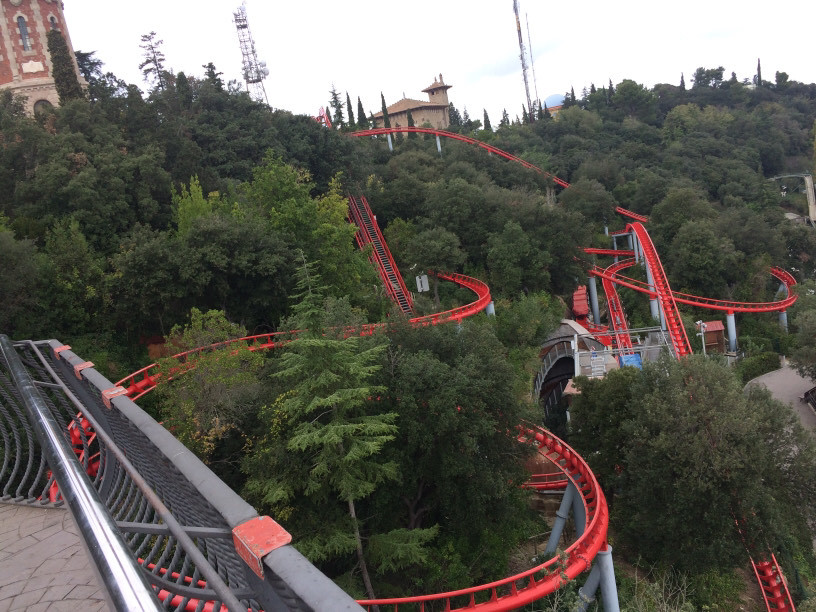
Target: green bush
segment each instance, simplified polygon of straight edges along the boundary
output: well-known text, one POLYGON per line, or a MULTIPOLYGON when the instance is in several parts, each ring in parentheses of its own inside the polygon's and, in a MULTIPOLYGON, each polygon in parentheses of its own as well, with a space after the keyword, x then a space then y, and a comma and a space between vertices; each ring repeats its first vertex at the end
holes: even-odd
POLYGON ((750 357, 746 357, 737 364, 737 371, 743 383, 745 383, 763 374, 779 369, 780 365, 779 356, 776 352, 766 351, 750 357))

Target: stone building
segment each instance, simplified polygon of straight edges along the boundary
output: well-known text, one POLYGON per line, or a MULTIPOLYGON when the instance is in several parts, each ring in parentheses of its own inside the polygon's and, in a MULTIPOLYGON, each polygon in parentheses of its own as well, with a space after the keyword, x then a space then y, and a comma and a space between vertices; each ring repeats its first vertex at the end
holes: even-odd
MULTIPOLYGON (((387 107, 389 120, 392 127, 408 127, 408 111, 411 112, 415 126, 420 127, 427 125, 437 129, 443 129, 449 127, 449 103, 447 91, 451 86, 444 83, 442 74, 438 74, 438 81, 435 77, 433 83, 422 91, 428 95, 428 101, 424 101, 405 98, 387 107)), ((374 127, 383 127, 383 112, 374 114, 374 127)))
MULTIPOLYGON (((36 109, 49 105, 57 106, 59 101, 52 73, 51 59, 48 52, 46 35, 50 29, 57 29, 62 33, 72 57, 75 69, 79 73, 63 12, 62 0, 0 0, 0 89, 9 89, 27 98, 27 109, 30 114, 36 109)), ((80 77, 80 83, 84 84, 84 80, 80 77)))

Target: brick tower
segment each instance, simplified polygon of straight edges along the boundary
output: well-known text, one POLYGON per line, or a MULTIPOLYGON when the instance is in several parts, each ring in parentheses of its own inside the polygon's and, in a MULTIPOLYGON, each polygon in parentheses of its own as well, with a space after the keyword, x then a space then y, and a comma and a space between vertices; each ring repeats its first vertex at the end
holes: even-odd
MULTIPOLYGON (((53 78, 51 61, 47 48, 47 31, 57 29, 63 34, 78 74, 78 69, 63 13, 62 0, 0 0, 0 89, 9 88, 27 98, 27 109, 30 114, 36 109, 47 105, 58 106, 58 97, 53 78)), ((80 76, 80 81, 84 86, 84 81, 80 76)))

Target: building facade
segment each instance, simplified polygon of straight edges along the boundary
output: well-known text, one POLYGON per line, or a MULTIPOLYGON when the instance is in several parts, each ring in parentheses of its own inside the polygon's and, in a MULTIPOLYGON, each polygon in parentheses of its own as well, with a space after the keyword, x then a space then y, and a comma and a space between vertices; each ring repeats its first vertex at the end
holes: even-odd
MULTIPOLYGON (((428 95, 428 101, 424 101, 405 98, 387 107, 387 111, 391 127, 408 127, 408 114, 410 110, 414 124, 418 127, 429 126, 438 129, 446 129, 449 125, 449 103, 447 91, 451 86, 444 83, 443 76, 439 73, 438 78, 434 78, 433 83, 422 91, 428 95)), ((374 127, 383 127, 383 112, 374 114, 374 127)))
POLYGON ((26 97, 28 113, 45 106, 57 106, 59 101, 52 73, 52 63, 48 52, 46 36, 49 30, 55 29, 61 32, 69 49, 80 83, 84 84, 79 72, 63 12, 62 0, 0 0, 0 89, 9 89, 26 97))

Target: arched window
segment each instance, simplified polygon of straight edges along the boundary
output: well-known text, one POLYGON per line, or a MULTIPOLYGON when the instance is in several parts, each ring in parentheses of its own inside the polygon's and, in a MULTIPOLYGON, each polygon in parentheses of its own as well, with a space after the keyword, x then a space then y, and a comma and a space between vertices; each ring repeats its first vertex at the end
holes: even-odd
POLYGON ((31 46, 30 39, 26 22, 25 18, 20 15, 17 19, 17 23, 20 34, 22 46, 25 51, 31 50, 31 46))
POLYGON ((49 17, 49 20, 51 27, 52 30, 57 30, 58 26, 56 18, 53 15, 49 17))
POLYGON ((34 103, 33 107, 35 114, 46 112, 48 110, 53 108, 53 105, 47 100, 41 99, 34 103))

